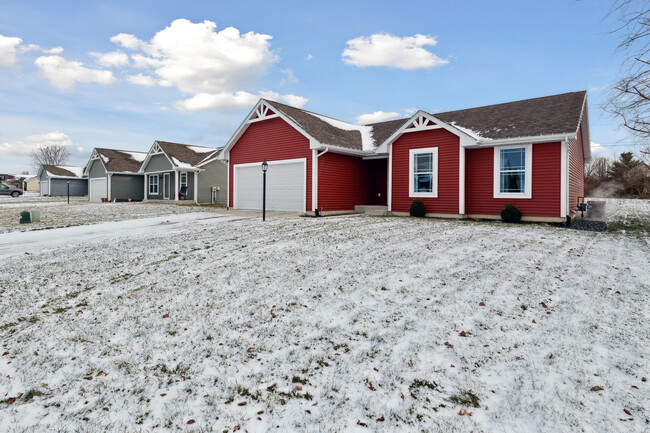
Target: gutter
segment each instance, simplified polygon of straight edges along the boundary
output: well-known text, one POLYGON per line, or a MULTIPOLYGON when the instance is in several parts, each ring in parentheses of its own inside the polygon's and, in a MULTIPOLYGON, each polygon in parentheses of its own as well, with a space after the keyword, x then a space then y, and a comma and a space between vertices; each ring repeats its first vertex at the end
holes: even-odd
POLYGON ((483 147, 525 143, 537 143, 565 141, 576 139, 576 133, 564 133, 562 134, 556 134, 527 137, 519 137, 503 139, 483 140, 479 140, 475 146, 468 146, 471 147, 483 147))

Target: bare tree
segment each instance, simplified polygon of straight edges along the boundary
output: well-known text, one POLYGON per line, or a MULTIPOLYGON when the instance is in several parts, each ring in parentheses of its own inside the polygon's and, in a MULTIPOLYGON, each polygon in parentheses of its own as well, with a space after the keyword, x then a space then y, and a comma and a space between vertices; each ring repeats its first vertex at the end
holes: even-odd
POLYGON ((616 18, 616 25, 612 33, 620 37, 618 48, 627 57, 622 66, 622 77, 613 87, 606 108, 621 119, 623 126, 628 129, 631 133, 646 142, 650 139, 650 82, 648 78, 650 74, 650 4, 645 0, 616 0, 608 16, 616 18))
POLYGON ((43 165, 63 165, 70 156, 70 152, 66 146, 58 144, 45 144, 38 147, 38 148, 32 151, 31 156, 33 163, 37 168, 43 165))

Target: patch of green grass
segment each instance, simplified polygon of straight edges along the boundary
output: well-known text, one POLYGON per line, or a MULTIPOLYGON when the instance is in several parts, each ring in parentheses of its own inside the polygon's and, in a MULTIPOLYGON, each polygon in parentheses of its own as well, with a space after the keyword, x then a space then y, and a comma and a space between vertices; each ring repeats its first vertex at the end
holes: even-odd
POLYGON ((479 408, 479 398, 471 391, 466 391, 459 394, 453 395, 448 399, 453 403, 465 406, 470 406, 475 408, 479 408))
POLYGON ((409 386, 409 390, 413 391, 414 390, 420 388, 427 388, 431 390, 435 390, 436 389, 438 385, 434 382, 430 382, 426 380, 415 379, 409 386))

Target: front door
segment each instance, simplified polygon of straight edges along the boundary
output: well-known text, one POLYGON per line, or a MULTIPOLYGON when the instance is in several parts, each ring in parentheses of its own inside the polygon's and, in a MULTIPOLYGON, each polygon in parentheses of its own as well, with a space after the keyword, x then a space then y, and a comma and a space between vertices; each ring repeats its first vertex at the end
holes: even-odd
POLYGON ((164 173, 163 178, 163 199, 167 199, 167 201, 170 197, 170 191, 171 187, 170 182, 170 174, 168 173, 164 173))

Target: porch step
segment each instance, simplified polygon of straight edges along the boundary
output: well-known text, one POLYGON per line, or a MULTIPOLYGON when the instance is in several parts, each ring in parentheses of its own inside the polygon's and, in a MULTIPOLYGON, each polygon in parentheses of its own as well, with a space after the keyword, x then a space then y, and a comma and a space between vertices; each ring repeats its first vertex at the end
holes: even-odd
POLYGON ((370 205, 362 205, 360 206, 355 206, 355 213, 361 213, 369 215, 386 216, 388 215, 388 206, 370 205))

